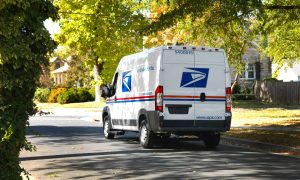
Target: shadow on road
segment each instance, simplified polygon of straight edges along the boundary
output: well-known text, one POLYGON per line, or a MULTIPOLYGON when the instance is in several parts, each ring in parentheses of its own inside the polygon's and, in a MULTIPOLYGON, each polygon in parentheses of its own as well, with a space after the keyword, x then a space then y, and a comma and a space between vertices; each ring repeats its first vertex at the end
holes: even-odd
MULTIPOLYGON (((109 140, 104 139, 103 134, 103 127, 87 126, 32 126, 27 129, 26 135, 32 140, 35 139, 39 139, 38 144, 49 144, 68 145, 84 143, 91 143, 114 142, 119 142, 125 144, 137 145, 139 148, 139 137, 138 139, 139 134, 134 132, 126 132, 126 135, 116 136, 115 139, 109 140)), ((155 147, 154 145, 153 149, 163 149, 186 150, 207 150, 202 144, 196 143, 190 143, 198 141, 202 142, 201 140, 188 138, 171 138, 167 139, 160 139, 156 140, 155 147)))
POLYGON ((300 177, 300 160, 288 157, 279 156, 250 151, 233 147, 225 146, 221 146, 216 150, 208 150, 198 140, 174 139, 165 140, 158 142, 154 149, 146 150, 141 148, 138 141, 138 134, 134 133, 129 133, 124 136, 118 136, 113 140, 104 140, 102 132, 102 128, 94 126, 65 126, 61 127, 57 126, 32 126, 32 130, 40 132, 38 137, 28 131, 29 140, 36 139, 38 144, 51 144, 55 143, 64 146, 83 143, 97 143, 99 147, 97 152, 83 152, 64 154, 56 153, 56 154, 27 157, 20 158, 23 165, 30 164, 30 172, 39 172, 46 177, 50 173, 57 173, 61 179, 79 179, 83 178, 88 179, 121 179, 125 178, 146 179, 176 179, 180 178, 189 179, 238 179, 245 178, 268 179, 296 179, 300 177), (115 148, 103 150, 102 147, 111 145, 110 146, 115 148))
POLYGON ((31 141, 36 140, 38 140, 38 145, 56 144, 59 145, 68 145, 84 143, 99 143, 102 141, 100 137, 103 136, 103 132, 102 128, 94 126, 52 126, 46 125, 48 126, 30 126, 26 131, 26 135, 31 141))
POLYGON ((103 179, 107 178, 114 179, 132 178, 145 179, 158 179, 165 178, 170 179, 177 178, 194 179, 209 178, 236 179, 245 178, 268 179, 274 178, 281 179, 296 179, 300 176, 299 169, 299 160, 286 157, 273 156, 259 153, 240 150, 230 150, 226 149, 218 151, 191 151, 187 150, 183 151, 175 150, 143 150, 137 147, 137 149, 113 151, 94 153, 84 153, 27 158, 23 158, 22 161, 31 161, 38 164, 47 160, 45 166, 40 165, 31 170, 34 172, 38 171, 52 172, 62 175, 62 178, 78 179, 82 178, 93 179, 103 179))

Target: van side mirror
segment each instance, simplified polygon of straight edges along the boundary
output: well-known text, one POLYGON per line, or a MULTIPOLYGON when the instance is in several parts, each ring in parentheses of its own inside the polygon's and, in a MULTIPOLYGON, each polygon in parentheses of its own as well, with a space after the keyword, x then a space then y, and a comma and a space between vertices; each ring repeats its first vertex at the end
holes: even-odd
POLYGON ((101 92, 101 97, 102 97, 106 98, 110 96, 110 90, 107 85, 104 84, 100 86, 101 92))

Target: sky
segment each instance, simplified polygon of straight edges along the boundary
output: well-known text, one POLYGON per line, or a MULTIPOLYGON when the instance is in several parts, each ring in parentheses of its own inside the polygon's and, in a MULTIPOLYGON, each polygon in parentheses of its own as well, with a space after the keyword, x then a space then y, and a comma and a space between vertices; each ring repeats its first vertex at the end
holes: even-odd
POLYGON ((44 24, 46 28, 49 32, 50 33, 52 38, 54 38, 54 34, 60 33, 59 32, 60 28, 58 23, 56 22, 51 21, 53 20, 47 19, 45 22, 44 20, 44 24))

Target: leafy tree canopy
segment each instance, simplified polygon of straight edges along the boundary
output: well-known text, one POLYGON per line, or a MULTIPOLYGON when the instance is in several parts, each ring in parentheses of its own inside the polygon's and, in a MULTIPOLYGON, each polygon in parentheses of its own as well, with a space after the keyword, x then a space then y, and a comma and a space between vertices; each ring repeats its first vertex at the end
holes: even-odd
POLYGON ((25 128, 28 123, 28 117, 35 113, 33 98, 37 82, 41 71, 40 66, 48 63, 48 53, 52 51, 55 47, 55 43, 51 40, 50 35, 42 23, 50 17, 56 20, 57 16, 57 10, 49 0, 2 0, 0 4, 0 179, 21 179, 20 175, 23 170, 19 165, 19 154, 21 149, 33 150, 31 144, 26 141, 25 134, 25 128))
POLYGON ((122 0, 118 1, 102 0, 79 1, 59 0, 55 0, 55 4, 60 8, 61 21, 60 19, 61 30, 59 35, 55 37, 59 43, 63 44, 77 51, 79 55, 88 56, 90 60, 89 63, 97 66, 102 78, 107 81, 110 81, 116 66, 121 57, 129 53, 133 53, 141 48, 142 44, 142 37, 137 31, 141 25, 146 23, 142 14, 134 9, 135 1, 122 0))
POLYGON ((300 41, 299 37, 300 31, 299 21, 300 17, 300 1, 290 0, 228 0, 224 1, 218 0, 208 0, 199 2, 198 0, 159 0, 148 3, 145 1, 140 1, 145 4, 144 8, 151 12, 150 17, 153 21, 147 28, 143 29, 149 35, 146 45, 149 46, 160 44, 173 43, 178 41, 187 43, 193 45, 197 45, 222 47, 226 50, 230 63, 236 65, 239 70, 242 66, 241 56, 248 42, 258 42, 259 46, 259 50, 272 58, 275 63, 294 61, 300 57, 300 41))

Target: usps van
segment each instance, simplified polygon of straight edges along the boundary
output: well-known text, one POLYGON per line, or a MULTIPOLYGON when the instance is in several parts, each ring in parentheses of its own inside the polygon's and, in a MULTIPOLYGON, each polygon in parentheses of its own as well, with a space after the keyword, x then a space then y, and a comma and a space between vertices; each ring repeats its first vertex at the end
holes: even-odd
POLYGON ((204 144, 209 148, 214 148, 219 144, 220 138, 220 132, 229 131, 231 122, 231 86, 229 66, 223 49, 202 47, 182 46, 163 46, 154 48, 135 54, 126 56, 122 58, 116 70, 111 85, 102 85, 102 96, 106 98, 106 105, 103 109, 102 115, 104 136, 108 139, 112 139, 117 134, 124 134, 125 131, 132 131, 139 132, 141 146, 145 148, 151 148, 157 139, 163 137, 167 137, 172 134, 179 135, 195 135, 204 140, 204 144))

